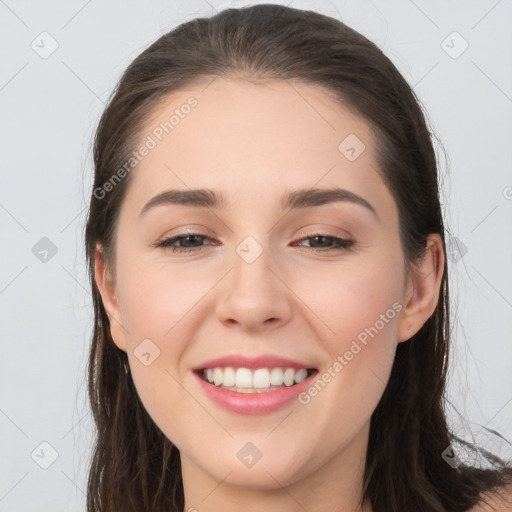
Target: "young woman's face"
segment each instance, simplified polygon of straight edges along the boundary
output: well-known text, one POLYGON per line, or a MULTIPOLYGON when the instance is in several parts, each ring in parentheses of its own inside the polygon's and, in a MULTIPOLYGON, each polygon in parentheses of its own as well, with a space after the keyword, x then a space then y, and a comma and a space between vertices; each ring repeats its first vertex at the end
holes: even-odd
POLYGON ((114 343, 127 352, 133 379, 144 406, 157 425, 181 452, 184 474, 194 474, 255 488, 286 486, 327 467, 342 467, 355 474, 362 470, 370 419, 388 380, 397 344, 413 335, 421 326, 408 318, 406 308, 411 292, 399 239, 397 206, 377 171, 374 138, 367 123, 338 104, 318 86, 284 82, 260 84, 218 78, 169 95, 151 115, 139 140, 149 148, 135 168, 120 213, 116 244, 115 302, 108 306, 114 343), (219 204, 195 204, 191 191, 205 188, 224 198, 219 204), (216 367, 213 384, 204 382, 197 370, 216 367), (181 204, 177 193, 147 206, 153 198, 172 190, 183 194, 181 204), (229 391, 215 386, 222 378, 239 389, 229 391), (277 390, 269 391, 269 378, 286 381, 277 390), (302 369, 316 371, 294 387, 288 385, 305 377, 302 369), (334 195, 320 195, 319 190, 345 190, 334 195), (230 355, 232 360, 214 362, 230 355))

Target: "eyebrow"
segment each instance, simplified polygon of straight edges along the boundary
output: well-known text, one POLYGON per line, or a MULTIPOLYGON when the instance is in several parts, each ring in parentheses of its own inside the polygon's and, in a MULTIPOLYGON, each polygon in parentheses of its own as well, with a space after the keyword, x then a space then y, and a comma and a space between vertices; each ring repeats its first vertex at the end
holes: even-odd
MULTIPOLYGON (((356 204, 364 207, 373 213, 378 220, 378 214, 372 205, 362 197, 348 190, 339 188, 331 188, 329 189, 304 189, 289 191, 282 199, 281 204, 282 210, 291 209, 308 208, 338 202, 346 202, 356 204)), ((227 205, 227 201, 224 195, 211 189, 190 189, 186 190, 167 190, 155 196, 145 204, 140 213, 140 217, 153 208, 162 205, 181 205, 204 208, 215 209, 225 209, 227 205)))

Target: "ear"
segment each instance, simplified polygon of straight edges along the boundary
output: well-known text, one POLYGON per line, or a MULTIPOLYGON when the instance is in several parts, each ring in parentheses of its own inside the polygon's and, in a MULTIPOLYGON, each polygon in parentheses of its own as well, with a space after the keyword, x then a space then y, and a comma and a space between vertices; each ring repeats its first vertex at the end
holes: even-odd
POLYGON ((126 351, 126 331, 122 323, 122 317, 119 305, 115 292, 115 288, 114 281, 106 266, 103 250, 100 244, 97 244, 95 254, 95 281, 101 296, 104 308, 109 318, 110 330, 113 341, 119 349, 126 351))
POLYGON ((409 340, 413 335, 417 333, 433 313, 438 303, 440 292, 440 287, 443 275, 445 260, 441 236, 436 233, 429 235, 424 258, 413 265, 412 269, 407 278, 404 305, 399 322, 397 339, 398 343, 409 340))

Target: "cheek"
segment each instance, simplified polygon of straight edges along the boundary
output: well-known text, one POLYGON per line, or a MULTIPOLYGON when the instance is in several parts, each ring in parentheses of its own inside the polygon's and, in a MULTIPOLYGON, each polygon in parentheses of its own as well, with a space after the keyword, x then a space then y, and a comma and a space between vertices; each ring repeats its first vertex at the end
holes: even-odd
POLYGON ((377 262, 369 260, 337 268, 333 267, 315 272, 314 286, 302 287, 304 301, 313 311, 317 312, 325 327, 323 339, 325 347, 333 358, 349 349, 353 340, 358 340, 363 344, 370 339, 381 339, 382 343, 391 341, 396 344, 394 336, 399 311, 402 307, 399 301, 401 297, 400 292, 402 285, 400 270, 392 261, 381 260, 377 262))
MULTIPOLYGON (((379 291, 379 287, 373 287, 373 293, 366 293, 356 287, 352 296, 338 293, 326 298, 326 307, 329 300, 332 313, 327 320, 335 334, 330 333, 321 340, 328 354, 325 365, 321 369, 316 380, 299 398, 300 406, 304 408, 308 418, 309 428, 313 431, 322 431, 325 438, 332 441, 326 445, 322 444, 318 446, 314 458, 315 463, 319 464, 328 457, 332 451, 340 450, 347 445, 369 421, 383 394, 392 368, 396 347, 397 320, 400 304, 395 301, 389 291, 379 291)), ((349 286, 343 290, 351 290, 349 286)))
POLYGON ((323 411, 318 410, 318 417, 332 415, 341 418, 350 417, 358 421, 370 416, 383 393, 392 365, 397 344, 397 331, 399 315, 403 307, 400 294, 402 283, 401 267, 393 257, 374 259, 358 260, 357 264, 332 271, 328 275, 318 276, 317 283, 321 283, 321 289, 312 290, 308 300, 315 301, 314 309, 320 312, 320 317, 329 328, 323 330, 322 343, 329 356, 318 385, 318 396, 323 395, 321 399, 305 396, 303 401, 316 401, 317 406, 328 404, 323 411))
POLYGON ((131 262, 127 260, 120 268, 119 276, 121 304, 123 318, 126 327, 130 333, 132 343, 137 343, 137 338, 144 337, 153 338, 162 342, 173 337, 173 330, 184 318, 215 281, 212 276, 204 275, 199 276, 197 270, 181 268, 177 265, 146 263, 142 258, 140 262, 131 262))
POLYGON ((321 342, 328 356, 315 388, 308 391, 301 402, 311 404, 311 411, 318 422, 324 425, 329 423, 329 417, 345 424, 349 417, 355 427, 369 418, 381 397, 390 374, 397 345, 397 331, 399 314, 403 307, 400 292, 402 284, 400 268, 391 257, 387 260, 383 258, 378 261, 358 262, 357 268, 348 266, 336 270, 332 269, 328 275, 316 275, 318 286, 311 289, 306 300, 319 315, 323 323, 321 342))
POLYGON ((191 422, 195 413, 205 422, 197 405, 182 386, 183 378, 183 356, 186 352, 191 339, 196 335, 203 319, 197 314, 209 289, 219 280, 213 272, 199 272, 189 265, 180 269, 178 265, 147 263, 141 258, 139 262, 126 258, 118 267, 119 294, 124 327, 128 332, 127 346, 132 377, 139 396, 147 412, 157 424, 172 429, 165 433, 174 440, 177 433, 173 430, 176 426, 175 410, 180 410, 180 425, 191 422))

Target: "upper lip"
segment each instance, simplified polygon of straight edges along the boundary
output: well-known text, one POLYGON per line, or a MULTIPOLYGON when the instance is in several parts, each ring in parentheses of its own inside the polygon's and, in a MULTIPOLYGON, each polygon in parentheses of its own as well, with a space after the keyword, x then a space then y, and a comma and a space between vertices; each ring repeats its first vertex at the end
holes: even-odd
POLYGON ((314 367, 306 363, 279 356, 265 354, 255 357, 249 357, 241 355, 230 355, 221 357, 207 361, 193 368, 194 371, 205 369, 219 367, 224 367, 247 368, 251 369, 266 368, 282 367, 299 369, 304 368, 309 369, 314 367))

